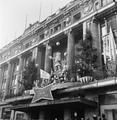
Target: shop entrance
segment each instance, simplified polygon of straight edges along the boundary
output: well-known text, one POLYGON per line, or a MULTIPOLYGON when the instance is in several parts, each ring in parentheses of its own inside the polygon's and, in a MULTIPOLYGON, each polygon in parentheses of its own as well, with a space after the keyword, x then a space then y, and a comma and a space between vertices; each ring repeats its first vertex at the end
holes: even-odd
POLYGON ((72 110, 72 112, 71 116, 72 120, 81 120, 81 118, 84 118, 84 110, 82 109, 78 109, 80 110, 72 110))
POLYGON ((101 107, 101 114, 103 114, 104 113, 107 119, 108 120, 117 120, 117 105, 104 105, 102 106, 101 107))
POLYGON ((113 109, 111 110, 105 110, 105 114, 106 114, 108 120, 117 120, 117 109, 113 109))
POLYGON ((64 112, 61 108, 55 107, 56 108, 49 109, 47 113, 47 118, 45 119, 50 120, 64 120, 64 112))

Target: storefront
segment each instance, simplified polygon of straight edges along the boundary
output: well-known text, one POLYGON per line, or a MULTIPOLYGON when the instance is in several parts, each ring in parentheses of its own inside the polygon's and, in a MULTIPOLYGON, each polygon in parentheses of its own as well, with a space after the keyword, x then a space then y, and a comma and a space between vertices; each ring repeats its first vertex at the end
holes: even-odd
POLYGON ((11 117, 15 119, 12 120, 23 120, 21 119, 29 120, 27 119, 34 120, 66 120, 70 119, 75 120, 81 120, 81 118, 88 118, 90 114, 94 115, 97 108, 97 103, 93 101, 91 101, 81 97, 77 97, 75 98, 66 98, 57 100, 53 100, 51 101, 45 100, 39 101, 35 103, 30 103, 26 105, 22 103, 22 105, 16 105, 11 107, 12 111, 14 111, 14 113, 15 117, 11 117))
POLYGON ((113 91, 115 92, 109 92, 106 94, 100 95, 100 105, 101 113, 104 113, 105 114, 107 119, 110 120, 116 120, 117 118, 117 91, 113 91))

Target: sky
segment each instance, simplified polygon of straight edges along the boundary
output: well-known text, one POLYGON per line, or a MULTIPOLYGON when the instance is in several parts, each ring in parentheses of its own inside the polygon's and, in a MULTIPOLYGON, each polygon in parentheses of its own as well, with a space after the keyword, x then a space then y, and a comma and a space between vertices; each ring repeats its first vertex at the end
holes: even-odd
POLYGON ((18 37, 23 34, 26 25, 28 28, 29 24, 30 24, 34 23, 40 19, 40 21, 44 20, 46 18, 52 14, 50 13, 53 13, 57 11, 60 8, 64 6, 72 0, 0 0, 0 48, 1 48, 10 42, 18 37))

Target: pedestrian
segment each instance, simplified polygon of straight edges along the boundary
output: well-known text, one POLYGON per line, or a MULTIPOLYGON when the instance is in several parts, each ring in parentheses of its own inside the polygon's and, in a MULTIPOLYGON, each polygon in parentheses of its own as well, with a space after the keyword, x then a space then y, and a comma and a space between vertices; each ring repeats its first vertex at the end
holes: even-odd
POLYGON ((93 120, 97 120, 97 115, 94 114, 93 116, 93 120))
POLYGON ((102 113, 102 120, 107 120, 104 113, 102 113))
POLYGON ((100 115, 99 117, 98 115, 98 120, 102 120, 100 115))

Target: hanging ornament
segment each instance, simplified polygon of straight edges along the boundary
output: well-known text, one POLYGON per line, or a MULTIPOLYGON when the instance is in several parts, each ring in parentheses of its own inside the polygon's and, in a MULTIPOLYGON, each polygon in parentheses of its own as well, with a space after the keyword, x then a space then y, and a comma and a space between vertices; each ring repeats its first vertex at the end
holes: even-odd
POLYGON ((64 56, 67 56, 67 52, 66 53, 65 51, 64 56))
POLYGON ((60 42, 56 42, 56 45, 59 46, 60 44, 60 42))
POLYGON ((77 112, 74 112, 74 117, 77 117, 77 112))
POLYGON ((51 56, 49 56, 49 59, 53 59, 53 57, 51 56))
POLYGON ((51 48, 51 46, 48 46, 49 51, 51 48))

